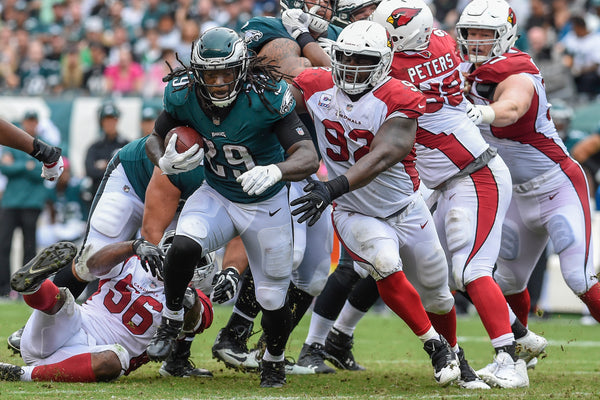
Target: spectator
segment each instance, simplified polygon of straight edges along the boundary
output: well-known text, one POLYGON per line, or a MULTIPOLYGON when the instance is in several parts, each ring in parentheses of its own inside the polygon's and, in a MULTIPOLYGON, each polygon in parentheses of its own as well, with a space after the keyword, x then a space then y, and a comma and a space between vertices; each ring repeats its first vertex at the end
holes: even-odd
POLYGON ((24 95, 38 96, 50 93, 52 89, 60 83, 60 65, 58 62, 45 59, 44 48, 40 40, 34 40, 29 43, 27 57, 20 66, 18 71, 20 82, 20 89, 24 95))
POLYGON ((147 106, 142 109, 141 122, 141 137, 151 134, 154 129, 154 124, 158 114, 157 110, 155 108, 147 106))
MULTIPOLYGON (((180 63, 177 61, 174 50, 170 49, 163 49, 161 56, 154 64, 150 65, 145 75, 143 91, 143 96, 147 98, 154 97, 161 97, 164 92, 164 88, 166 87, 166 83, 161 79, 165 76, 169 74, 170 70, 167 61, 172 68, 180 67, 180 63)), ((189 53, 188 49, 187 53, 189 53)))
POLYGON ((106 80, 104 74, 106 67, 106 50, 104 46, 101 42, 91 42, 89 45, 89 49, 91 57, 91 64, 84 73, 82 87, 89 94, 95 96, 103 96, 106 92, 106 80))
POLYGON ((178 45, 175 49, 175 51, 183 62, 187 65, 189 64, 190 58, 189 50, 191 47, 193 42, 197 39, 200 34, 200 26, 195 20, 191 19, 186 19, 181 26, 181 39, 178 45))
MULTIPOLYGON (((181 33, 179 29, 175 24, 175 18, 174 13, 169 12, 161 15, 158 21, 157 29, 159 34, 159 45, 163 48, 174 48, 178 47, 181 41, 181 33)), ((189 53, 189 47, 188 50, 189 53)))
POLYGON ((144 84, 144 73, 141 65, 133 60, 130 48, 127 44, 118 48, 119 54, 119 60, 117 64, 108 65, 104 72, 104 76, 106 80, 106 88, 108 93, 133 94, 139 94, 144 84))
POLYGON ((61 70, 61 89, 64 91, 80 91, 84 86, 84 73, 79 51, 76 42, 69 45, 62 61, 61 70))
MULTIPOLYGON (((36 255, 36 230, 38 218, 46 202, 49 192, 40 176, 42 172, 42 164, 31 156, 21 151, 5 146, 0 162, 0 172, 7 177, 7 183, 1 203, 0 217, 2 222, 0 226, 0 297, 10 296, 10 264, 13 234, 17 228, 21 228, 23 239, 23 255, 22 264, 24 265, 36 255)), ((35 137, 37 133, 38 116, 35 111, 26 111, 22 122, 24 131, 35 137)))

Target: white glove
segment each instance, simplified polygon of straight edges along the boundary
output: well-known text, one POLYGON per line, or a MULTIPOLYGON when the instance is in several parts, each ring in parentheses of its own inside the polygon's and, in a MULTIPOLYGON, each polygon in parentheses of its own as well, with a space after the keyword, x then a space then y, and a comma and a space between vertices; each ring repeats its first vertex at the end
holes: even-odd
POLYGON ((282 22, 288 33, 296 40, 300 34, 309 32, 309 26, 311 19, 311 17, 301 9, 289 9, 282 12, 282 22))
POLYGON ((193 169, 199 165, 203 158, 204 154, 203 149, 199 149, 199 144, 195 144, 183 153, 178 153, 175 148, 175 146, 177 139, 177 134, 173 134, 166 147, 164 155, 159 160, 159 166, 163 173, 168 175, 182 173, 193 169))
POLYGON ((244 191, 250 195, 259 195, 282 179, 282 172, 276 165, 271 164, 266 166, 256 166, 238 177, 237 182, 241 184, 244 191))
POLYGON ((319 45, 327 55, 331 57, 331 47, 334 42, 335 44, 335 41, 324 37, 319 37, 317 41, 319 45))
POLYGON ((471 102, 467 101, 466 106, 467 117, 477 125, 482 124, 490 124, 494 121, 495 117, 495 113, 491 106, 483 105, 473 105, 471 102))
POLYGON ((43 164, 42 169, 41 177, 50 181, 55 181, 53 180, 58 179, 64 170, 64 161, 61 155, 58 160, 51 164, 43 164))

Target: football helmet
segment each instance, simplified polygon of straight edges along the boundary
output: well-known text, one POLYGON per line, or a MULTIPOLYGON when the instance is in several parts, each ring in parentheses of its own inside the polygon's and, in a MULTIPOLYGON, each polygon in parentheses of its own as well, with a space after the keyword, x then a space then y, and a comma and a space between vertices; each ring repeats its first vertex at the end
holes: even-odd
POLYGON ((110 117, 119 118, 120 116, 120 111, 115 102, 111 100, 108 100, 103 102, 98 110, 98 115, 99 121, 101 121, 105 118, 110 117))
POLYGON ((428 47, 430 38, 433 28, 433 17, 430 7, 422 0, 383 0, 378 6, 371 16, 371 20, 385 27, 390 36, 394 52, 411 51, 419 51, 424 50, 428 47))
POLYGON ((352 22, 356 22, 356 13, 366 7, 373 5, 378 5, 382 0, 338 0, 335 15, 333 19, 341 26, 345 26, 352 22))
POLYGON ((375 86, 386 78, 391 68, 392 60, 392 54, 391 45, 386 30, 380 25, 371 21, 362 20, 350 24, 342 30, 336 42, 332 44, 331 64, 334 83, 347 94, 359 94, 375 86))
POLYGON ((324 33, 329 27, 330 18, 335 15, 336 3, 337 0, 280 0, 280 3, 282 11, 289 9, 300 9, 309 14, 310 18, 309 29, 317 33, 324 33))
POLYGON ((517 39, 517 20, 514 12, 507 2, 503 0, 474 0, 466 6, 462 13, 456 26, 457 36, 457 40, 461 54, 465 60, 475 63, 482 63, 507 52, 517 39), (487 29, 494 31, 494 38, 489 40, 468 40, 468 28, 487 29), (491 49, 488 54, 470 53, 469 49, 469 45, 473 46, 492 45, 491 49))
POLYGON ((192 46, 190 66, 195 79, 200 85, 200 94, 214 105, 220 107, 225 107, 232 103, 240 92, 247 75, 249 55, 245 41, 233 30, 225 27, 217 27, 208 30, 202 34, 192 46), (229 88, 226 96, 217 96, 208 89, 223 86, 223 84, 208 85, 204 78, 205 71, 235 69, 235 79, 228 84, 229 88))

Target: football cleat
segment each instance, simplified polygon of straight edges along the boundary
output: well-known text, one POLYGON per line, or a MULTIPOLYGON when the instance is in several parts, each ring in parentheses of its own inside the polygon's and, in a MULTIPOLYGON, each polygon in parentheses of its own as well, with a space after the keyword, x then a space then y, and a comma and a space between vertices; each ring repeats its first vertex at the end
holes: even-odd
POLYGON ((227 327, 221 329, 218 333, 212 348, 213 358, 222 361, 229 368, 245 371, 259 370, 259 363, 254 353, 250 353, 247 347, 247 341, 250 336, 253 324, 251 322, 249 326, 238 325, 231 328, 227 327))
POLYGON ((309 345, 304 343, 301 350, 297 363, 298 365, 312 369, 316 374, 321 374, 336 373, 335 369, 325 364, 325 357, 323 347, 324 346, 316 342, 309 345))
POLYGON ((183 326, 183 321, 174 320, 163 316, 161 322, 161 324, 153 337, 147 347, 147 355, 151 361, 164 361, 170 355, 175 343, 177 337, 181 331, 183 326))
POLYGON ((457 355, 452 350, 446 340, 440 335, 438 339, 430 339, 424 343, 424 350, 429 354, 434 370, 434 377, 440 386, 445 386, 458 379, 461 373, 459 366, 457 355))
POLYGON ((173 377, 181 377, 185 378, 192 377, 213 377, 213 374, 208 370, 200 368, 196 368, 193 362, 187 358, 186 359, 168 360, 163 362, 159 371, 159 375, 166 377, 172 376, 173 377))
POLYGON ((281 387, 286 384, 286 380, 285 363, 284 361, 277 362, 273 362, 262 360, 260 364, 260 387, 267 388, 277 388, 281 387))
POLYGON ((332 328, 327 336, 324 348, 324 357, 338 368, 353 371, 362 371, 366 369, 357 363, 354 358, 352 351, 353 343, 353 337, 342 332, 335 328, 332 328))
POLYGON ((500 349, 494 358, 493 362, 480 370, 476 372, 486 383, 492 387, 511 388, 529 387, 529 379, 527 373, 527 367, 523 359, 517 359, 515 362, 510 354, 500 349))
POLYGON ((307 367, 301 366, 294 362, 292 359, 287 358, 284 360, 285 366, 285 371, 286 375, 302 375, 315 374, 315 371, 312 369, 307 367))
POLYGON ((20 367, 15 365, 4 363, 0 363, 0 381, 20 381, 23 374, 24 374, 24 370, 20 367))
POLYGON ((11 278, 11 285, 12 289, 20 293, 26 294, 35 292, 42 283, 46 279, 64 267, 71 264, 77 253, 77 248, 73 243, 62 241, 64 242, 58 242, 45 248, 24 266, 13 274, 11 278))
POLYGON ((464 350, 459 347, 459 351, 457 355, 459 362, 460 373, 460 377, 457 382, 458 386, 465 389, 490 389, 490 386, 485 383, 470 366, 467 361, 464 354, 464 350))
MULTIPOLYGON (((538 357, 543 354, 546 347, 548 343, 546 339, 542 336, 538 335, 531 331, 528 331, 526 335, 516 340, 516 347, 515 351, 517 356, 525 361, 529 369, 529 364, 532 360, 534 358, 538 357)), ((536 362, 532 363, 533 367, 535 367, 536 362)))
POLYGON ((12 333, 7 339, 8 349, 13 351, 14 353, 19 354, 20 354, 20 348, 21 338, 24 330, 24 326, 18 330, 12 333))

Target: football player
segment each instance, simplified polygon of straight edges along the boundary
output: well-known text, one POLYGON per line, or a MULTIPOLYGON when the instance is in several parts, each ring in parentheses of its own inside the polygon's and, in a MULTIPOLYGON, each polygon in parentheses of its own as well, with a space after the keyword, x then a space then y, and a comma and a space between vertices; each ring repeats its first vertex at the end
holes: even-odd
POLYGON ((263 314, 261 322, 265 333, 266 350, 261 361, 261 387, 280 387, 285 384, 284 350, 291 326, 291 311, 285 299, 291 276, 293 261, 293 237, 287 187, 283 181, 300 181, 318 170, 318 157, 306 129, 294 111, 295 102, 286 83, 273 65, 249 54, 245 41, 233 30, 226 28, 212 28, 203 33, 193 45, 189 67, 173 71, 164 93, 164 108, 146 145, 150 158, 167 174, 178 173, 194 167, 199 163, 164 147, 164 137, 173 126, 189 125, 201 134, 204 140, 205 183, 186 201, 177 224, 177 234, 165 260, 166 305, 160 327, 148 347, 148 354, 152 360, 164 360, 170 353, 183 324, 183 294, 193 274, 193 267, 199 256, 215 250, 239 234, 243 240, 256 287, 255 294, 263 314))

